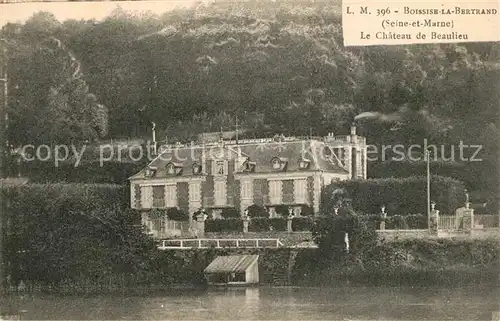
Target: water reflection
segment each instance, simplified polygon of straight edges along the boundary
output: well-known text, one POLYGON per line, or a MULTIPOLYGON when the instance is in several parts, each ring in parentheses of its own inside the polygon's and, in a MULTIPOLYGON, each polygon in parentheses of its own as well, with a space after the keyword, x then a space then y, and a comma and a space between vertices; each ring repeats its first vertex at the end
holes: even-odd
POLYGON ((9 298, 16 302, 16 309, 25 311, 21 318, 25 320, 163 320, 169 319, 180 320, 273 320, 281 319, 294 320, 475 320, 491 320, 492 313, 499 310, 498 303, 500 298, 498 290, 491 286, 479 286, 464 288, 410 288, 362 287, 312 288, 274 287, 246 288, 193 291, 173 291, 160 295, 135 296, 129 295, 72 297, 68 296, 38 295, 9 298))

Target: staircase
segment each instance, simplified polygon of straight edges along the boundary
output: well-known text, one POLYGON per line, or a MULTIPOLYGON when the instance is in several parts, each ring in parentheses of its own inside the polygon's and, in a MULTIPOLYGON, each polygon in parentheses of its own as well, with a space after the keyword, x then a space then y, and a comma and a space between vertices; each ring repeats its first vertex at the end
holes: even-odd
POLYGON ((298 251, 292 249, 289 253, 287 266, 280 270, 268 270, 264 272, 263 279, 264 283, 269 283, 275 285, 291 285, 291 278, 297 255, 298 251))

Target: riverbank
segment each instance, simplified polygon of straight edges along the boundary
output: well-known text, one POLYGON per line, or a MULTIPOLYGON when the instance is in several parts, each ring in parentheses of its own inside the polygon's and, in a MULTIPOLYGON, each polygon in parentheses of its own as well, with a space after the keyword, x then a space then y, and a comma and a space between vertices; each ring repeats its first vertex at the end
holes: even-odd
POLYGON ((139 263, 144 267, 135 273, 109 275, 108 279, 75 279, 51 285, 26 285, 23 292, 40 292, 70 294, 121 293, 127 292, 140 294, 188 289, 203 289, 206 285, 203 271, 216 256, 243 254, 259 254, 259 272, 261 285, 313 286, 332 287, 341 285, 400 286, 463 286, 483 282, 500 285, 499 273, 500 269, 499 259, 500 241, 496 239, 468 240, 453 240, 447 239, 435 240, 411 240, 391 241, 381 245, 372 257, 347 256, 341 259, 330 261, 324 259, 318 249, 306 248, 221 249, 215 248, 204 249, 156 251, 145 261, 139 263))

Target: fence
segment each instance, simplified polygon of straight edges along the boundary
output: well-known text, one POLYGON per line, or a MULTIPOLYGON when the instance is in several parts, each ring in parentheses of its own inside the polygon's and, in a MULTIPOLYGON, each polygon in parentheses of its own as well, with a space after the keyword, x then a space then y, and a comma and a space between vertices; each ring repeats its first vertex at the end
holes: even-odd
MULTIPOLYGON (((500 216, 492 214, 481 214, 477 215, 473 215, 474 229, 493 228, 498 228, 499 226, 500 216)), ((462 219, 454 215, 446 216, 444 215, 439 217, 439 230, 445 230, 449 231, 461 229, 462 227, 462 219)))
POLYGON ((456 230, 457 228, 456 223, 456 219, 455 215, 451 216, 441 216, 439 217, 438 226, 439 230, 456 230))
MULTIPOLYGON (((284 230, 289 232, 306 231, 311 231, 313 223, 312 218, 309 217, 293 218, 292 224, 287 224, 287 218, 282 218, 283 222, 278 222, 274 219, 252 219, 250 222, 251 227, 250 232, 276 232, 284 230), (278 223, 280 223, 282 228, 273 228, 278 223)), ((148 226, 150 234, 156 238, 186 237, 194 235, 193 228, 196 229, 199 227, 191 226, 189 222, 167 220, 164 217, 150 220, 148 226)), ((402 216, 388 217, 385 223, 377 223, 377 230, 382 231, 418 231, 427 229, 427 217, 420 215, 415 215, 406 217, 402 216)), ((208 228, 205 224, 205 232, 244 232, 242 220, 236 219, 216 219, 209 222, 229 223, 227 224, 212 224, 208 228), (235 225, 240 227, 235 229, 235 225), (235 223, 241 223, 241 226, 237 224, 235 223)), ((500 215, 482 214, 480 215, 474 215, 474 229, 482 229, 499 228, 500 215)), ((439 216, 438 229, 444 231, 456 231, 463 228, 462 218, 452 215, 443 215, 439 216)))
POLYGON ((241 239, 188 239, 166 240, 162 240, 161 244, 158 248, 163 250, 168 249, 181 249, 204 248, 262 248, 268 247, 275 248, 282 247, 283 243, 278 239, 267 239, 263 238, 245 239, 241 239))

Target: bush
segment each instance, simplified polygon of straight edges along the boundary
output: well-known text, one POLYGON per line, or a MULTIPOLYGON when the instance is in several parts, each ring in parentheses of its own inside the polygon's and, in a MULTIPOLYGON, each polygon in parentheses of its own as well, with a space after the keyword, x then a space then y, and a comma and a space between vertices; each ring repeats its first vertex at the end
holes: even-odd
POLYGON ((312 217, 294 217, 292 220, 292 230, 295 231, 311 231, 313 227, 314 223, 314 221, 312 217))
MULTIPOLYGON (((385 229, 426 229, 428 225, 428 220, 426 215, 418 214, 414 214, 402 216, 401 215, 387 216, 385 219, 385 229)), ((367 214, 359 216, 367 225, 376 229, 380 229, 380 224, 383 220, 381 214, 367 214)))
MULTIPOLYGON (((326 215, 333 212, 333 208, 337 202, 337 191, 342 189, 346 191, 347 195, 352 201, 352 207, 356 212, 367 213, 379 213, 381 205, 385 205, 387 210, 388 215, 407 215, 417 213, 425 213, 427 205, 426 186, 426 177, 410 177, 408 178, 395 178, 341 181, 333 183, 322 191, 321 212, 326 215)), ((454 213, 457 208, 463 206, 465 199, 465 188, 462 182, 446 177, 433 176, 431 180, 431 199, 437 203, 437 209, 444 213, 454 213)))
POLYGON ((249 225, 249 231, 252 232, 260 232, 269 231, 270 229, 270 219, 265 217, 255 217, 250 220, 249 225))
POLYGON ((269 217, 269 212, 263 207, 255 204, 248 207, 248 215, 250 218, 261 217, 269 217))
POLYGON ((272 228, 276 231, 286 231, 287 229, 287 219, 285 218, 280 217, 270 218, 270 224, 272 228))
POLYGON ((169 220, 180 221, 188 221, 189 219, 189 215, 184 211, 180 209, 176 208, 168 208, 166 211, 167 216, 169 220))
POLYGON ((279 205, 275 207, 276 214, 283 217, 287 217, 289 214, 289 207, 285 205, 279 205))
POLYGON ((346 232, 349 236, 349 252, 353 255, 370 255, 375 248, 377 243, 377 236, 375 228, 371 227, 366 224, 361 216, 355 216, 351 215, 346 217, 338 216, 324 216, 318 217, 314 223, 312 232, 314 241, 318 246, 321 254, 325 259, 340 258, 344 257, 346 253, 345 236, 346 232))
POLYGON ((403 216, 403 217, 406 221, 408 228, 413 229, 426 229, 428 226, 428 219, 426 215, 418 214, 413 214, 415 215, 411 215, 403 216))
POLYGON ((240 218, 241 216, 239 212, 236 208, 232 207, 230 208, 224 208, 222 211, 221 216, 224 218, 240 218))
POLYGON ((302 205, 301 212, 300 216, 313 216, 314 214, 314 209, 310 206, 306 205, 302 205))
POLYGON ((365 214, 360 216, 360 218, 364 221, 367 226, 375 229, 379 229, 380 225, 381 221, 382 223, 382 218, 381 214, 365 214))
POLYGON ((396 215, 392 216, 388 216, 385 221, 386 221, 385 227, 387 228, 385 229, 404 229, 402 230, 408 229, 408 225, 407 224, 404 216, 399 215, 396 215))
POLYGON ((205 221, 205 232, 243 232, 243 220, 238 218, 230 218, 228 219, 209 219, 205 221))

